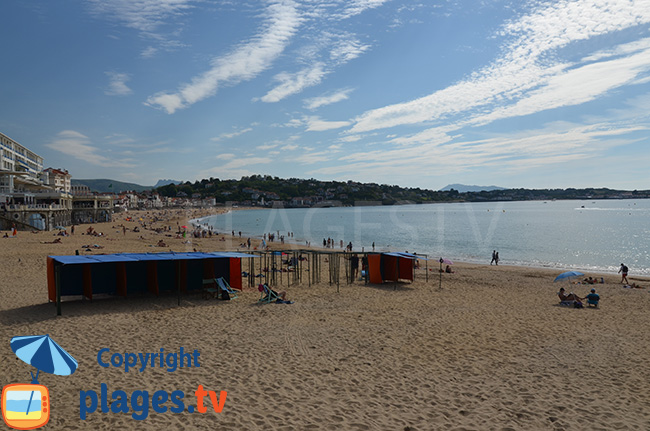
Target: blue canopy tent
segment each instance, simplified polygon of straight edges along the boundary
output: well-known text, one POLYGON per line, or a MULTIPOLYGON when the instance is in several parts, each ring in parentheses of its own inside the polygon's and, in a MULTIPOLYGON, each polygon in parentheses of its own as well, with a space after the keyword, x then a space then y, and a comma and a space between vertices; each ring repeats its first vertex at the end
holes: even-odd
POLYGON ((203 289, 203 280, 220 277, 226 279, 233 288, 241 289, 241 258, 253 258, 258 256, 242 253, 222 252, 204 253, 200 252, 180 253, 167 252, 165 253, 129 253, 83 256, 48 256, 47 263, 48 297, 50 301, 57 302, 57 315, 61 314, 60 306, 61 296, 81 296, 92 299, 93 294, 107 294, 125 296, 135 293, 150 292, 157 295, 161 292, 178 292, 180 305, 180 293, 203 289))

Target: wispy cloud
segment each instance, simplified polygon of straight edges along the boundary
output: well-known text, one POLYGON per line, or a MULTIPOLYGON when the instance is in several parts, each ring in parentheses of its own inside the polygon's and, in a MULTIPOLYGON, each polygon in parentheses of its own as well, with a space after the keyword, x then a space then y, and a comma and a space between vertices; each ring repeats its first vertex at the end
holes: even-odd
POLYGON ((280 83, 260 99, 264 102, 270 103, 277 102, 289 96, 300 92, 306 88, 319 84, 327 73, 324 69, 325 65, 319 62, 307 68, 305 68, 296 73, 292 74, 284 72, 276 75, 274 78, 275 81, 280 83))
POLYGON ((232 160, 236 158, 236 155, 232 153, 224 153, 217 155, 215 158, 219 160, 232 160))
POLYGON ((307 152, 300 155, 296 155, 292 158, 296 163, 305 164, 310 164, 321 163, 329 161, 332 159, 332 151, 321 151, 319 152, 307 152))
POLYGON ((240 130, 228 133, 223 133, 220 135, 216 137, 210 139, 211 141, 216 142, 217 142, 234 138, 240 136, 253 130, 251 127, 249 127, 240 130))
POLYGON ((105 90, 105 95, 111 95, 122 96, 132 94, 132 90, 125 83, 130 80, 130 75, 125 73, 111 72, 105 72, 109 79, 109 86, 107 90, 105 90))
POLYGON ((171 114, 180 109, 185 108, 216 93, 220 85, 233 85, 245 80, 250 80, 268 68, 283 51, 299 27, 301 20, 295 2, 288 0, 270 3, 264 14, 267 19, 264 28, 255 36, 237 48, 231 53, 217 58, 212 61, 212 67, 206 72, 192 79, 191 83, 182 85, 176 93, 159 93, 148 98, 146 104, 153 107, 162 109, 171 114))
POLYGON ((339 17, 346 19, 359 14, 363 12, 368 9, 377 8, 385 3, 390 0, 353 0, 346 2, 348 3, 344 10, 339 17))
POLYGON ((321 96, 313 98, 305 99, 305 107, 310 110, 314 110, 320 107, 328 105, 342 101, 348 99, 350 94, 354 89, 342 89, 332 93, 321 96))
POLYGON ((395 147, 385 143, 375 150, 367 149, 347 154, 339 158, 334 166, 323 167, 311 172, 312 174, 349 176, 354 173, 370 178, 376 178, 379 171, 382 176, 390 175, 399 178, 410 172, 419 172, 422 177, 467 174, 477 169, 494 168, 505 174, 526 172, 533 168, 545 168, 554 167, 559 164, 577 161, 589 165, 588 160, 603 159, 606 150, 630 143, 635 142, 634 134, 640 131, 646 131, 649 127, 632 125, 628 126, 606 122, 587 124, 577 124, 565 122, 556 122, 548 125, 544 128, 511 133, 503 133, 491 138, 476 140, 464 140, 459 137, 443 144, 434 141, 410 146, 395 147))
POLYGON ((315 116, 310 117, 305 117, 304 121, 307 127, 305 131, 323 131, 337 129, 351 125, 349 121, 329 121, 323 120, 315 116))
POLYGON ((195 0, 88 0, 88 4, 94 14, 101 15, 113 20, 123 23, 127 27, 145 33, 153 33, 161 26, 165 24, 169 18, 182 14, 193 6, 190 5, 195 0))
POLYGON ((90 138, 74 130, 63 130, 56 135, 52 142, 44 145, 50 148, 72 157, 93 165, 105 167, 133 167, 134 165, 128 161, 122 160, 115 160, 100 154, 101 150, 96 147, 92 142, 90 138))
POLYGON ((239 157, 237 158, 230 158, 228 163, 199 172, 199 176, 203 178, 215 177, 224 178, 234 178, 238 179, 244 176, 251 175, 259 172, 259 168, 255 168, 257 166, 271 163, 271 159, 267 157, 239 157))
POLYGON ((307 88, 320 84, 326 76, 334 72, 336 68, 356 58, 369 49, 370 46, 361 42, 353 35, 346 32, 335 34, 331 32, 322 32, 318 38, 318 43, 302 50, 302 60, 310 65, 294 73, 283 72, 276 75, 273 80, 280 83, 260 99, 264 102, 271 103, 278 102, 287 97, 301 92, 307 88))
POLYGON ((201 3, 201 0, 87 0, 86 4, 91 14, 95 16, 124 26, 138 32, 140 36, 156 46, 148 46, 140 55, 144 58, 152 58, 160 49, 173 50, 185 45, 176 40, 183 26, 179 20, 194 7, 193 3, 201 3))
MULTIPOLYGON (((612 0, 595 2, 588 0, 565 0, 552 3, 545 3, 534 11, 504 26, 500 36, 512 39, 503 46, 503 54, 490 65, 474 73, 470 78, 421 98, 369 111, 357 117, 351 132, 356 133, 401 125, 440 121, 462 114, 465 118, 480 115, 486 120, 485 112, 474 112, 479 108, 492 110, 501 113, 495 119, 522 112, 513 108, 519 101, 526 99, 540 101, 544 98, 559 97, 560 102, 555 102, 555 106, 575 104, 568 95, 563 95, 558 89, 567 87, 559 82, 574 83, 578 73, 593 78, 591 65, 577 62, 550 60, 559 57, 558 50, 574 43, 650 22, 650 4, 648 0, 623 2, 612 0)), ((637 54, 628 53, 630 62, 638 64, 625 76, 621 76, 621 67, 612 76, 602 74, 591 93, 580 99, 580 103, 602 96, 617 86, 632 83, 637 76, 647 70, 642 64, 646 59, 637 48, 637 54)), ((530 109, 528 113, 538 112, 547 108, 544 103, 539 103, 535 109, 530 109)), ((625 55, 624 50, 618 50, 619 55, 625 55)), ((618 59, 619 65, 627 60, 618 59)))

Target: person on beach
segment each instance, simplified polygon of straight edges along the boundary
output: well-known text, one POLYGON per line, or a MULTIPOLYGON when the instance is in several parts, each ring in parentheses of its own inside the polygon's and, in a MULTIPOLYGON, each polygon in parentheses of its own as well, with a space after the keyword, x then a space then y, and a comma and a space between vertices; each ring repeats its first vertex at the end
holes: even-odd
POLYGON ((350 259, 351 267, 351 271, 352 281, 356 280, 357 275, 359 266, 359 258, 355 253, 350 259))
POLYGON ((621 283, 629 284, 627 277, 628 272, 628 268, 625 264, 621 263, 621 266, 618 272, 622 274, 621 283))
POLYGON ((450 265, 447 265, 445 271, 447 273, 453 273, 455 272, 451 269, 450 265))
POLYGON ((559 293, 558 291, 558 296, 562 302, 569 301, 574 301, 581 305, 582 307, 582 300, 584 299, 579 297, 573 293, 572 292, 567 295, 564 288, 560 288, 559 293))
MULTIPOLYGON (((268 290, 269 291, 281 300, 283 301, 287 301, 286 296, 286 291, 277 292, 269 287, 268 284, 265 284, 265 285, 268 290)), ((268 298, 268 294, 265 298, 266 299, 268 298)))
POLYGON ((493 250, 492 257, 490 264, 491 265, 496 262, 498 266, 498 261, 497 257, 498 255, 496 251, 497 250, 493 250))
POLYGON ((597 307, 599 302, 600 297, 599 296, 596 292, 595 288, 592 288, 590 293, 585 297, 589 305, 593 305, 597 307))

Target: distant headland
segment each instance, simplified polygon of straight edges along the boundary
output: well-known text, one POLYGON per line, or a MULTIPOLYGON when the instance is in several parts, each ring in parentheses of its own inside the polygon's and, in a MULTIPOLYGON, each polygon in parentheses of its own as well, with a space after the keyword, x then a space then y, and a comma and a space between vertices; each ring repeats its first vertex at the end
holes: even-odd
POLYGON ((451 184, 439 190, 402 187, 395 185, 364 183, 353 181, 323 181, 314 179, 282 178, 265 175, 244 176, 240 180, 211 178, 192 182, 183 182, 172 180, 159 180, 156 186, 149 187, 107 179, 97 180, 73 180, 74 182, 87 185, 91 190, 102 193, 120 193, 128 191, 139 193, 156 193, 164 197, 175 198, 214 199, 214 203, 226 203, 256 206, 270 206, 281 204, 288 207, 383 205, 414 204, 444 202, 517 201, 536 200, 603 199, 650 198, 650 190, 618 190, 606 188, 529 189, 521 188, 511 189, 495 186, 481 186, 457 184, 451 184))

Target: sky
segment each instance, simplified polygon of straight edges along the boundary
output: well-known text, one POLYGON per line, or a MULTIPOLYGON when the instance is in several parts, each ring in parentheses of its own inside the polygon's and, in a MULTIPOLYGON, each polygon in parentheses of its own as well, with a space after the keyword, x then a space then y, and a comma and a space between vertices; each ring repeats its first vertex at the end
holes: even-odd
POLYGON ((46 167, 67 169, 75 179, 106 178, 152 186, 160 179, 191 181, 211 178, 230 179, 256 174, 290 178, 367 182, 434 189, 453 183, 532 188, 605 187, 629 190, 650 188, 650 0, 257 0, 8 0, 0 3, 1 70, 0 75, 0 131, 44 158, 46 167))

